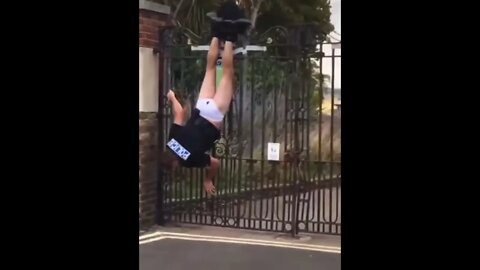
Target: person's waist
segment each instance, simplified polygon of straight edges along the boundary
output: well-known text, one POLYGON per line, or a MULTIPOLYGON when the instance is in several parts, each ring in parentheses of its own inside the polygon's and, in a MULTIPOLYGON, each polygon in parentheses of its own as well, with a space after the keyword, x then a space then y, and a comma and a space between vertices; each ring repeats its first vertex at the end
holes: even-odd
POLYGON ((219 131, 217 127, 207 119, 204 117, 200 115, 200 110, 196 108, 194 110, 194 114, 191 116, 194 116, 192 120, 193 122, 192 124, 195 126, 200 126, 205 125, 209 127, 214 128, 219 134, 219 131))

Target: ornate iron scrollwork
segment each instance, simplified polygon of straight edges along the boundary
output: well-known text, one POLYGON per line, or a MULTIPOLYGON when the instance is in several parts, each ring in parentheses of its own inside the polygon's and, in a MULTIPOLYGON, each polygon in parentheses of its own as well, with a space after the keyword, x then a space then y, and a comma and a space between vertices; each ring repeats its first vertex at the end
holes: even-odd
POLYGON ((250 38, 252 44, 256 44, 268 46, 269 45, 274 45, 287 44, 288 36, 288 30, 286 27, 280 26, 275 26, 268 29, 262 33, 254 32, 250 38))

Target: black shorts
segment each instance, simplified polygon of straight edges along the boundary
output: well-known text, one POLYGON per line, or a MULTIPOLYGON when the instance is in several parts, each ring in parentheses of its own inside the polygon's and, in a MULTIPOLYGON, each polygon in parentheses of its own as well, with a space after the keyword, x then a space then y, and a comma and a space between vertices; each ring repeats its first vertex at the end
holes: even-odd
POLYGON ((213 147, 215 142, 220 138, 220 131, 210 122, 198 114, 200 113, 199 109, 195 108, 190 119, 188 121, 186 125, 188 127, 192 127, 199 130, 202 134, 202 138, 201 142, 204 146, 206 152, 213 147))

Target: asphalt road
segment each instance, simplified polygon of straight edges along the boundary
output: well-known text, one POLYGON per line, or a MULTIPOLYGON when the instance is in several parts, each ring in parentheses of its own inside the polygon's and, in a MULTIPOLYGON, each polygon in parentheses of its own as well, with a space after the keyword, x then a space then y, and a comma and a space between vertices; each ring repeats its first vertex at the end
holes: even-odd
POLYGON ((296 249, 226 243, 192 241, 173 239, 158 240, 160 241, 140 245, 140 270, 226 270, 242 270, 246 269, 253 270, 294 270, 298 269, 307 270, 340 270, 340 254, 296 249))

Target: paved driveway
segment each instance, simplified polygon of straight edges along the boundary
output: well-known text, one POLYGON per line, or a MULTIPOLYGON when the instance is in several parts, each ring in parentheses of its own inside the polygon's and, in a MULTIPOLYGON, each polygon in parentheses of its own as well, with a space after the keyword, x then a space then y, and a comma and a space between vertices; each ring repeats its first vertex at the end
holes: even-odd
POLYGON ((170 270, 242 270, 246 269, 253 270, 295 270, 299 269, 306 270, 340 270, 340 254, 336 253, 266 246, 249 245, 233 243, 226 243, 184 240, 178 239, 164 239, 153 242, 147 243, 140 245, 140 270, 157 270, 159 269, 170 270))

